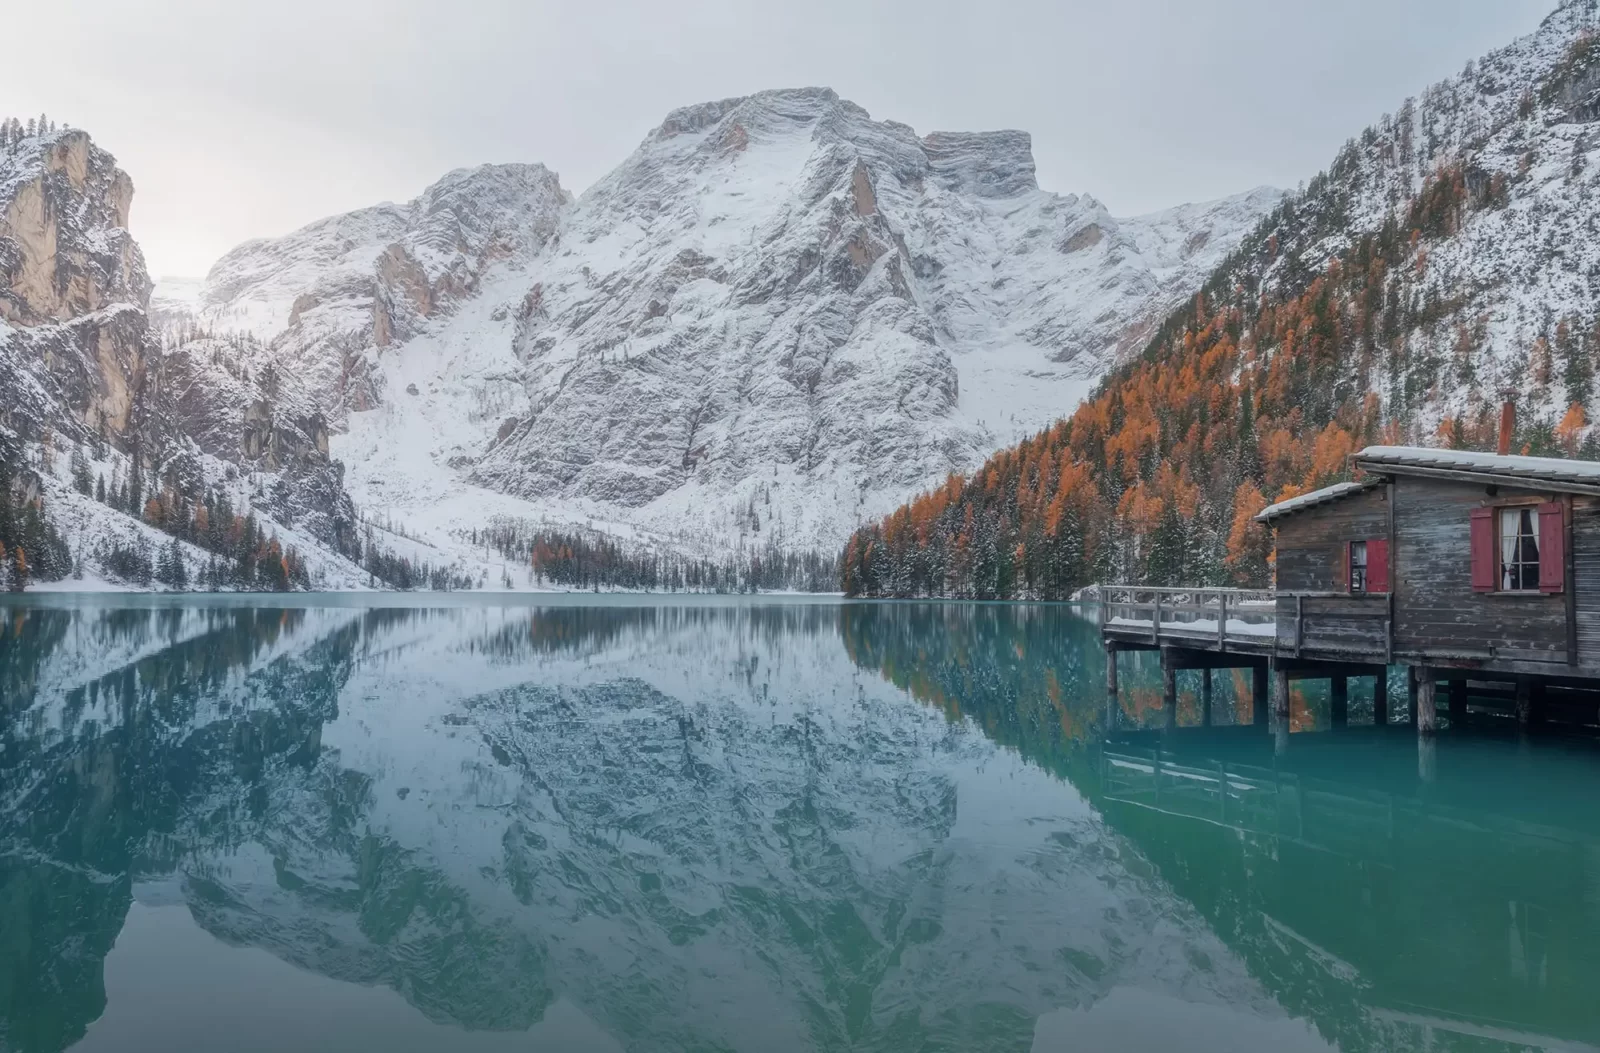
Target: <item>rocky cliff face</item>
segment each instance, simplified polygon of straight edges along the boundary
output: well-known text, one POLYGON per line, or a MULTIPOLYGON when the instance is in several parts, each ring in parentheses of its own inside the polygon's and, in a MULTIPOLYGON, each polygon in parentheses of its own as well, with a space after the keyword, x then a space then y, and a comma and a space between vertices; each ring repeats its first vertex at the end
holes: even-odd
POLYGON ((1045 193, 1036 184, 1029 137, 1023 132, 917 134, 821 89, 770 92, 675 110, 618 169, 574 201, 541 166, 501 166, 455 173, 407 206, 384 206, 327 220, 281 239, 240 246, 211 271, 200 315, 213 328, 247 327, 319 392, 359 497, 420 527, 469 525, 463 494, 494 491, 518 500, 473 500, 530 515, 596 517, 716 546, 778 538, 788 545, 836 544, 854 523, 1069 409, 1113 359, 1143 341, 1153 320, 1194 285, 1279 197, 1275 191, 1119 221, 1092 197, 1045 193))
POLYGON ((125 448, 131 447, 138 423, 137 406, 154 356, 144 311, 152 287, 140 252, 126 228, 134 187, 112 158, 82 131, 65 130, 9 140, 0 150, 0 423, 32 439, 49 429, 79 436, 98 433, 125 448))
MULTIPOLYGON (((326 424, 298 376, 280 383, 273 368, 252 376, 220 342, 155 333, 148 310, 153 288, 141 252, 127 229, 134 186, 112 157, 78 129, 0 136, 0 436, 7 437, 6 465, 25 470, 34 497, 53 498, 67 489, 67 460, 93 462, 85 471, 103 481, 140 476, 153 490, 167 486, 194 500, 215 487, 240 491, 236 496, 339 553, 355 552, 355 511, 342 486, 342 469, 329 458, 326 424)), ((80 561, 87 557, 87 526, 102 541, 119 530, 130 538, 141 534, 124 510, 102 505, 77 510, 64 525, 80 561)), ((175 317, 169 309, 163 323, 169 330, 175 317)))

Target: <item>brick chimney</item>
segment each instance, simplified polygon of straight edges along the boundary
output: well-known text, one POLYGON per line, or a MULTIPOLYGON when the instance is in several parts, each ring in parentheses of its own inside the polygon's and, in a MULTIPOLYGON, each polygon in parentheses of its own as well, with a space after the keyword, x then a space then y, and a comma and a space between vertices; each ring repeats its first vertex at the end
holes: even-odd
POLYGON ((1503 403, 1501 413, 1498 438, 1497 453, 1501 455, 1506 455, 1510 453, 1512 440, 1516 422, 1515 402, 1508 400, 1503 403))

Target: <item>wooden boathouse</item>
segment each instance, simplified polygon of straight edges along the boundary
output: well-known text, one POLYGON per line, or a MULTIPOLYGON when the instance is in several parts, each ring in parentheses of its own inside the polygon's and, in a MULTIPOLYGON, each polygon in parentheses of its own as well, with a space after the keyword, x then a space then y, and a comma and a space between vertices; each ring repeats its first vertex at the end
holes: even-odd
POLYGON ((1375 446, 1353 455, 1358 479, 1282 501, 1256 517, 1274 532, 1276 581, 1271 591, 1101 588, 1101 632, 1108 654, 1108 694, 1117 695, 1116 651, 1160 650, 1169 715, 1174 711, 1176 671, 1206 669, 1201 706, 1208 709, 1210 669, 1249 667, 1255 671, 1257 721, 1265 722, 1268 694, 1274 715, 1287 716, 1290 679, 1327 679, 1335 726, 1347 721, 1349 677, 1373 677, 1375 720, 1387 724, 1389 668, 1407 668, 1411 717, 1423 735, 1437 730, 1437 694, 1445 692, 1452 721, 1466 717, 1469 707, 1504 711, 1524 725, 1550 720, 1594 725, 1600 696, 1600 463, 1411 447, 1375 446))

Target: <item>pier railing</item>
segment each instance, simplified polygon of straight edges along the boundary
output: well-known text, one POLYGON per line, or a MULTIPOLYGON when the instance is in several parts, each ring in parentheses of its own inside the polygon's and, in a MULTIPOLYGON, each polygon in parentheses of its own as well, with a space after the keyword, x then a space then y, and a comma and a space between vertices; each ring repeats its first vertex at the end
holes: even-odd
POLYGON ((1271 648, 1277 635, 1277 596, 1270 590, 1169 588, 1133 586, 1096 586, 1086 598, 1099 601, 1102 633, 1157 644, 1167 641, 1227 649, 1231 645, 1271 648))

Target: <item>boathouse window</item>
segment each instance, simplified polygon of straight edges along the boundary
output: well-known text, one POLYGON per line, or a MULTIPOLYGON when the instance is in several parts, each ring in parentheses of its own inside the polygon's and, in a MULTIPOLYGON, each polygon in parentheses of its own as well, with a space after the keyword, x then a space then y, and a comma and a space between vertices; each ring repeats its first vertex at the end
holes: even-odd
POLYGON ((1500 510, 1500 590, 1505 591, 1530 591, 1539 589, 1540 565, 1539 542, 1539 511, 1532 508, 1511 508, 1500 510))
POLYGON ((1471 514, 1471 567, 1473 589, 1482 592, 1528 593, 1533 592, 1560 593, 1565 588, 1565 521, 1563 505, 1557 501, 1544 504, 1475 509, 1471 514))
POLYGON ((1343 582, 1351 594, 1370 593, 1385 593, 1389 591, 1389 569, 1388 542, 1385 538, 1346 542, 1343 582))

